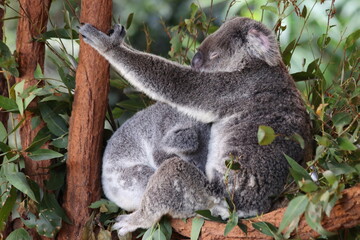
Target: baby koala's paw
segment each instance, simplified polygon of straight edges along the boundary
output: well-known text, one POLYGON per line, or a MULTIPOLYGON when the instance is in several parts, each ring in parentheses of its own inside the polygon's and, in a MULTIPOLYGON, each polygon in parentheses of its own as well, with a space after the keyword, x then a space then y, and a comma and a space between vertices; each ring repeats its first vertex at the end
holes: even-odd
POLYGON ((121 215, 116 218, 116 223, 112 226, 112 230, 117 230, 117 232, 119 236, 123 236, 130 232, 132 232, 136 230, 136 229, 140 227, 132 221, 132 219, 131 214, 129 215, 121 215))

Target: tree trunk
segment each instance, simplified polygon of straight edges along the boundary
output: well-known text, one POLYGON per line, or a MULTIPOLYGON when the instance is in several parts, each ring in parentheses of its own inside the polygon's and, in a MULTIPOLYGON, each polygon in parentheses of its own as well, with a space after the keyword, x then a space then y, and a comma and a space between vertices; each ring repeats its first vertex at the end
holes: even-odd
MULTIPOLYGON (((70 240, 85 239, 89 239, 89 231, 84 230, 85 223, 90 219, 90 211, 88 207, 91 203, 99 199, 101 195, 100 178, 100 166, 102 151, 101 147, 109 84, 109 63, 103 58, 92 48, 81 41, 80 48, 79 62, 76 75, 76 82, 75 97, 70 121, 70 125, 68 149, 66 190, 63 205, 73 225, 65 224, 58 235, 58 239, 66 239, 70 240)), ((99 29, 103 31, 108 31, 111 23, 112 4, 112 0, 83 0, 81 3, 81 22, 86 22, 94 25, 99 29)))
MULTIPOLYGON (((0 95, 4 96, 8 96, 8 89, 7 82, 5 78, 3 73, 0 73, 0 95)), ((3 41, 3 20, 5 13, 3 6, 4 8, 4 0, 0 0, 0 40, 3 41)), ((6 128, 7 125, 8 115, 8 113, 7 112, 0 111, 0 120, 6 128)), ((3 162, 1 161, 2 157, 0 157, 0 163, 3 162)))
MULTIPOLYGON (((35 42, 33 39, 42 33, 46 31, 46 27, 48 19, 48 14, 51 2, 51 0, 19 0, 20 8, 20 16, 17 29, 17 35, 16 46, 18 57, 17 61, 19 66, 19 78, 16 78, 16 83, 25 80, 25 88, 38 84, 38 80, 34 79, 34 72, 38 63, 43 70, 44 65, 45 51, 45 43, 35 42)), ((48 176, 48 168, 50 165, 50 160, 38 161, 33 161, 29 158, 25 156, 25 173, 40 186, 43 187, 43 182, 48 176)), ((29 146, 39 130, 44 126, 43 122, 37 129, 31 129, 31 119, 34 114, 30 111, 25 111, 24 117, 26 119, 21 127, 20 131, 22 148, 25 149, 29 146)), ((31 108, 35 108, 37 104, 35 99, 29 106, 31 108)))
MULTIPOLYGON (((44 68, 45 48, 45 43, 35 42, 33 39, 42 33, 46 31, 46 27, 48 20, 48 16, 51 0, 19 0, 20 12, 20 17, 18 22, 16 43, 17 59, 19 73, 19 77, 15 79, 17 83, 25 79, 25 88, 38 84, 38 80, 34 79, 34 72, 38 63, 42 69, 44 68)), ((29 158, 25 156, 25 173, 41 187, 44 187, 44 180, 48 178, 48 168, 51 164, 50 160, 37 161, 33 161, 29 158)), ((22 149, 26 149, 31 143, 33 139, 44 124, 43 122, 35 129, 31 129, 31 119, 34 114, 30 111, 26 110, 23 117, 19 115, 19 118, 24 117, 25 121, 21 127, 20 132, 22 149)), ((49 238, 39 236, 34 229, 30 229, 29 231, 34 239, 47 239, 49 238)), ((29 109, 37 107, 36 99, 29 105, 29 109)))
MULTIPOLYGON (((225 237, 223 236, 225 225, 217 222, 205 221, 205 222, 201 230, 201 240, 240 240, 270 240, 274 238, 265 235, 252 227, 251 222, 255 222, 266 221, 278 227, 279 226, 286 208, 281 208, 249 221, 245 220, 241 222, 247 226, 247 235, 238 228, 236 227, 225 237)), ((329 231, 334 232, 344 229, 348 229, 360 225, 360 183, 352 188, 344 190, 342 197, 332 209, 330 217, 325 217, 322 222, 322 226, 329 231)), ((320 235, 308 226, 303 216, 297 228, 296 238, 304 240, 319 237, 320 235)), ((176 232, 180 233, 181 235, 189 237, 191 230, 191 221, 189 220, 185 223, 179 219, 172 219, 172 225, 176 232)))

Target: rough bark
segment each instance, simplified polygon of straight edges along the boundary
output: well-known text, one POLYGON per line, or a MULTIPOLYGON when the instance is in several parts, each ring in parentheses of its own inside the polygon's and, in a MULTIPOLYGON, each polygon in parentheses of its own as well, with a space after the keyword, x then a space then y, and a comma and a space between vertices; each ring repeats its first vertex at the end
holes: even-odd
MULTIPOLYGON (((360 225, 360 183, 354 187, 344 190, 342 197, 332 209, 330 217, 325 217, 322 222, 322 226, 329 231, 334 232, 343 229, 347 229, 360 225)), ((238 239, 246 240, 260 240, 273 239, 273 238, 265 235, 253 228, 250 221, 246 221, 242 221, 248 228, 247 235, 238 228, 234 228, 226 237, 223 236, 225 225, 217 222, 205 221, 205 222, 201 230, 201 240, 240 240, 238 239)), ((266 221, 278 227, 281 221, 286 208, 282 208, 251 220, 253 222, 266 221)), ((296 235, 296 238, 304 240, 319 237, 319 234, 310 228, 303 217, 300 221, 296 235)), ((183 220, 175 219, 172 221, 172 225, 176 232, 177 232, 184 236, 189 237, 191 230, 191 222, 189 219, 186 224, 183 220)))
MULTIPOLYGON (((34 72, 38 63, 43 70, 44 67, 45 49, 45 43, 35 42, 33 39, 42 33, 46 31, 46 28, 51 0, 19 0, 19 4, 20 8, 19 13, 20 17, 18 21, 16 45, 18 69, 19 71, 19 77, 15 79, 17 83, 25 79, 25 88, 37 84, 38 80, 34 79, 34 72)), ((43 187, 44 183, 44 180, 48 178, 48 168, 51 163, 49 160, 37 161, 33 161, 25 155, 25 173, 40 186, 43 187)), ((26 110, 23 117, 19 115, 19 118, 26 118, 20 129, 21 143, 22 149, 26 149, 31 143, 33 139, 44 124, 43 122, 35 129, 31 129, 31 119, 34 114, 30 111, 26 110)), ((49 238, 39 236, 34 229, 28 229, 34 239, 47 239, 49 238)), ((29 105, 28 109, 35 108, 37 105, 36 99, 29 105)))
MULTIPOLYGON (((20 10, 20 16, 17 29, 17 35, 16 46, 19 77, 15 79, 17 83, 25 79, 25 88, 37 84, 38 80, 34 79, 34 72, 38 63, 42 68, 44 67, 45 49, 45 43, 35 42, 33 39, 42 33, 46 31, 46 27, 48 19, 48 14, 51 2, 51 0, 19 0, 20 10)), ((33 180, 43 187, 43 182, 48 176, 48 172, 47 168, 50 164, 50 161, 46 160, 42 161, 33 161, 29 158, 25 157, 25 173, 33 180)), ((37 129, 31 129, 31 119, 34 114, 30 111, 25 111, 24 117, 26 119, 21 127, 20 131, 22 148, 25 149, 29 146, 36 135, 43 125, 42 123, 37 129)), ((29 105, 29 109, 36 107, 36 99, 29 105)))
MULTIPOLYGON (((3 74, 4 73, 0 73, 0 95, 7 96, 8 94, 8 89, 7 82, 3 74)), ((0 0, 0 39, 2 42, 3 38, 3 20, 5 13, 3 6, 4 6, 4 0, 0 0)), ((5 126, 7 125, 8 115, 8 113, 4 111, 0 111, 0 120, 3 124, 5 126)), ((1 160, 0 161, 1 163, 1 160)))
MULTIPOLYGON (((84 229, 85 223, 89 220, 90 214, 89 205, 101 197, 100 176, 101 147, 107 101, 107 97, 109 86, 109 65, 106 60, 99 55, 95 50, 81 41, 80 46, 79 64, 77 69, 76 80, 75 98, 71 115, 70 125, 67 166, 67 178, 66 182, 67 186, 65 193, 63 206, 72 222, 72 225, 65 224, 58 235, 58 239, 67 239, 71 240, 84 239, 89 239, 85 236, 89 233, 84 229)), ((111 20, 112 4, 112 0, 83 0, 81 3, 81 22, 86 22, 94 25, 99 29, 103 31, 109 31, 111 20)))

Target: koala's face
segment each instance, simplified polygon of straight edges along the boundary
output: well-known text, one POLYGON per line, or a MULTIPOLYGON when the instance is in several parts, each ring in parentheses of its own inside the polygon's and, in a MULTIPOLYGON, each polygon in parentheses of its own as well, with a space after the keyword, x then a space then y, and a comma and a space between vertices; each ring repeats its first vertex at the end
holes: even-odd
POLYGON ((238 17, 226 22, 214 33, 208 36, 199 47, 198 51, 194 56, 192 60, 191 67, 199 71, 206 71, 210 72, 219 71, 230 71, 241 70, 245 64, 255 58, 262 59, 264 55, 270 55, 275 53, 274 61, 277 61, 276 57, 277 57, 276 51, 278 51, 276 41, 271 32, 262 24, 251 19, 238 17), (272 47, 275 49, 274 53, 269 53, 272 47))

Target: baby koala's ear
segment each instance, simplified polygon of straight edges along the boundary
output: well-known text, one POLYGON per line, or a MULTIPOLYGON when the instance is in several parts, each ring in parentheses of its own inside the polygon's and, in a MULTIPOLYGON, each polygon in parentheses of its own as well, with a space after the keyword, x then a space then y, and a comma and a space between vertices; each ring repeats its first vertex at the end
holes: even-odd
POLYGON ((248 32, 247 38, 249 45, 248 51, 251 56, 264 60, 267 64, 271 66, 275 66, 279 64, 281 60, 281 56, 279 50, 279 48, 277 42, 275 38, 272 34, 267 35, 263 32, 256 29, 250 29, 248 32))

